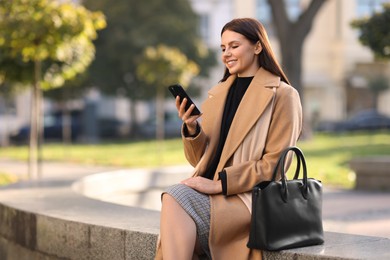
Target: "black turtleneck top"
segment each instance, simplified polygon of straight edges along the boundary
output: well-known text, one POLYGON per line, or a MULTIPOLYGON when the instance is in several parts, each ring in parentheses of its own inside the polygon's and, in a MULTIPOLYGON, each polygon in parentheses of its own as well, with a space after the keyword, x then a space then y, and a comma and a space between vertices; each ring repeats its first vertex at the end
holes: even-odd
MULTIPOLYGON (((213 180, 222 152, 230 127, 238 107, 247 89, 253 78, 254 77, 237 77, 230 88, 227 96, 223 113, 222 121, 220 131, 220 136, 218 146, 214 156, 203 177, 213 180)), ((223 193, 226 194, 226 173, 222 171, 222 175, 220 172, 219 177, 222 182, 223 193)))

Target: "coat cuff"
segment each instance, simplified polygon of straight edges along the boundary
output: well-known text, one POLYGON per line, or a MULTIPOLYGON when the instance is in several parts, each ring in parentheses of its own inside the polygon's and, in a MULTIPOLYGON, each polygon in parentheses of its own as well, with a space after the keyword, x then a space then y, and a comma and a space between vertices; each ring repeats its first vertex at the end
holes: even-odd
POLYGON ((225 170, 222 171, 218 173, 219 175, 219 180, 221 180, 222 190, 222 194, 225 195, 227 194, 227 175, 225 170))

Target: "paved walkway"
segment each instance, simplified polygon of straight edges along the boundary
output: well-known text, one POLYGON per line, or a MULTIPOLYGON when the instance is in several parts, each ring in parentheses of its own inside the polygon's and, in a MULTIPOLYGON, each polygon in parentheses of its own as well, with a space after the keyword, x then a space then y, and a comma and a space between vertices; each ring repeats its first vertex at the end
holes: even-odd
MULTIPOLYGON (((350 190, 341 190, 325 189, 323 203, 323 210, 324 230, 329 231, 383 237, 390 238, 390 192, 370 192, 350 190)), ((72 164, 67 164, 52 162, 45 162, 42 166, 42 178, 48 179, 53 178, 59 178, 73 177, 76 175, 84 176, 89 174, 119 169, 114 167, 94 166, 83 166, 72 164)), ((27 162, 14 161, 0 158, 0 172, 12 173, 22 178, 27 178, 27 162)))

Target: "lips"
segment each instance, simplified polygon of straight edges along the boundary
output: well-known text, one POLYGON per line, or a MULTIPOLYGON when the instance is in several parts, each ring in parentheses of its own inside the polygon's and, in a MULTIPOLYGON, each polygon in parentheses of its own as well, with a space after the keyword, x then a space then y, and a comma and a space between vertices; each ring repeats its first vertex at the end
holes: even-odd
POLYGON ((226 60, 226 65, 229 67, 231 67, 235 64, 237 60, 228 60, 227 62, 226 60))

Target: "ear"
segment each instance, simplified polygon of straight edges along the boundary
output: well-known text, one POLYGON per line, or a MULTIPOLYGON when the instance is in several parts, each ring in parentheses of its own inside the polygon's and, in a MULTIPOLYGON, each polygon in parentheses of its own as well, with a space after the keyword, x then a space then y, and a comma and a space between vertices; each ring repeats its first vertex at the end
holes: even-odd
POLYGON ((262 50, 262 46, 259 40, 256 44, 255 49, 255 53, 256 55, 260 54, 262 50))

